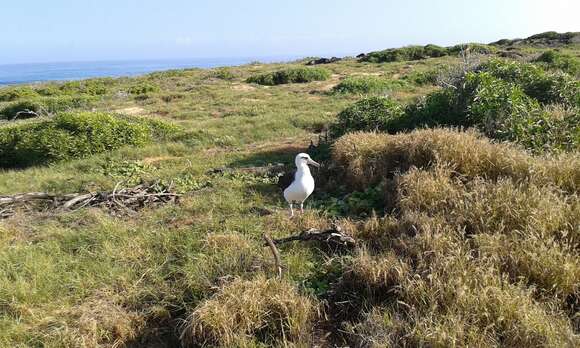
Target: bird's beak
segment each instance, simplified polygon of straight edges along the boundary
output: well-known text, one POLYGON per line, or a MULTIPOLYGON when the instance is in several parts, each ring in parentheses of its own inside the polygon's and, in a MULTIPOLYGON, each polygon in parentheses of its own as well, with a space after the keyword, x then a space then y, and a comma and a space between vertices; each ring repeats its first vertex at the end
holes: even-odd
POLYGON ((320 167, 320 164, 315 161, 311 159, 308 159, 307 164, 313 165, 317 167, 320 167))

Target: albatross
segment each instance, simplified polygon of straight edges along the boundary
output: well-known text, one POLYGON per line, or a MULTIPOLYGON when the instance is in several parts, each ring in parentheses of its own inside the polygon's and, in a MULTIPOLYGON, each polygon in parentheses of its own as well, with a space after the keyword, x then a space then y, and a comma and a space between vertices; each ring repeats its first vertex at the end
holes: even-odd
POLYGON ((284 190, 284 196, 290 207, 291 218, 294 216, 293 204, 300 204, 300 210, 303 214, 303 204, 313 191, 315 186, 314 178, 313 177, 308 166, 309 164, 317 167, 321 166, 311 158, 307 153, 299 153, 295 158, 295 162, 297 169, 294 177, 294 181, 284 190))

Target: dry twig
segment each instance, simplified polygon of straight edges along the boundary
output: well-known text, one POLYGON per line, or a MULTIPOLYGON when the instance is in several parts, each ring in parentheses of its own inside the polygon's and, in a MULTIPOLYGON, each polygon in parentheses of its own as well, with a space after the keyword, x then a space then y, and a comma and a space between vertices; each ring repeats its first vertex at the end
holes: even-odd
POLYGON ((282 278, 282 268, 280 255, 278 250, 274 242, 267 234, 263 234, 263 238, 265 239, 266 243, 269 247, 273 255, 277 272, 278 278, 282 278))

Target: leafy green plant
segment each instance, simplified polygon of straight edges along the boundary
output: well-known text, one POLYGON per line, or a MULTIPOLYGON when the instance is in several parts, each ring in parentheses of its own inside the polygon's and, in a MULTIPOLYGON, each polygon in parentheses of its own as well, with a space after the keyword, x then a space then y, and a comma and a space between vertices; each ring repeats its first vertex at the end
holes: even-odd
POLYGON ((477 43, 469 43, 465 44, 459 44, 449 48, 449 54, 458 55, 462 52, 468 52, 474 54, 489 54, 494 53, 498 50, 496 47, 489 45, 477 43))
POLYGON ((332 89, 334 93, 346 93, 369 94, 374 93, 376 94, 383 93, 389 90, 406 85, 404 81, 396 80, 390 80, 375 76, 351 76, 344 79, 332 89))
POLYGON ((231 69, 225 68, 220 68, 213 70, 211 76, 219 79, 226 80, 233 80, 236 76, 232 71, 231 69))
POLYGON ((331 74, 328 70, 321 68, 311 68, 302 67, 298 68, 291 68, 270 73, 251 76, 247 80, 248 83, 254 83, 264 85, 275 85, 291 83, 305 83, 315 81, 320 81, 327 80, 331 74))
POLYGON ((122 118, 104 113, 76 112, 78 113, 62 113, 49 120, 37 122, 11 125, 0 128, 0 167, 23 167, 40 164, 49 163, 71 158, 82 157, 119 148, 126 145, 141 146, 151 141, 154 133, 151 127, 136 119, 122 118))
POLYGON ((571 55, 562 53, 556 50, 549 50, 544 52, 538 57, 533 61, 540 64, 549 69, 558 69, 563 71, 574 76, 580 74, 580 59, 575 57, 571 55))
POLYGON ((72 95, 83 94, 95 96, 107 94, 110 85, 115 81, 111 78, 99 78, 97 79, 91 79, 79 81, 73 81, 67 82, 61 85, 59 89, 63 93, 72 95))
POLYGON ((25 98, 30 98, 38 96, 38 94, 33 88, 26 86, 21 87, 17 87, 5 88, 0 89, 0 102, 8 102, 17 100, 25 98))
POLYGON ((157 92, 161 89, 157 85, 147 82, 143 82, 129 87, 127 91, 131 94, 136 96, 145 95, 149 93, 157 92))
POLYGON ((414 71, 404 76, 403 79, 410 82, 420 86, 427 85, 432 85, 436 84, 439 76, 441 72, 440 69, 433 69, 425 71, 414 71))
POLYGON ((384 131, 388 131, 389 127, 392 122, 397 122, 400 118, 404 116, 404 109, 402 105, 390 98, 382 97, 370 97, 359 101, 339 113, 337 117, 337 122, 331 128, 331 132, 333 136, 339 136, 347 132, 356 131, 370 131, 375 130, 384 131))
POLYGON ((497 78, 520 85, 526 94, 544 104, 555 103, 563 103, 569 105, 578 105, 580 102, 580 82, 565 73, 548 73, 538 66, 528 63, 523 63, 498 59, 493 59, 481 65, 481 70, 486 71, 497 78))
POLYGON ((38 97, 30 99, 26 99, 13 102, 6 105, 0 109, 0 118, 8 119, 23 118, 33 117, 34 113, 38 115, 43 115, 80 108, 87 107, 91 105, 95 100, 95 98, 90 96, 76 96, 60 95, 62 96, 42 97, 38 97), (33 113, 22 113, 28 111, 33 113))

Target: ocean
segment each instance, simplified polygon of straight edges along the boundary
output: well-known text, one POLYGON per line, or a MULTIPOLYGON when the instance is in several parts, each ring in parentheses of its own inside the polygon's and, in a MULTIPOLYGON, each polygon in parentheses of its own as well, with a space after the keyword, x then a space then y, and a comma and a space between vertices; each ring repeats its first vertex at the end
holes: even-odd
POLYGON ((156 71, 189 68, 211 68, 225 66, 232 66, 246 64, 254 61, 267 62, 276 62, 289 61, 300 57, 247 57, 243 58, 203 58, 181 59, 147 60, 107 61, 83 62, 34 63, 0 65, 0 86, 5 85, 54 81, 74 80, 98 77, 113 77, 141 75, 156 71))

